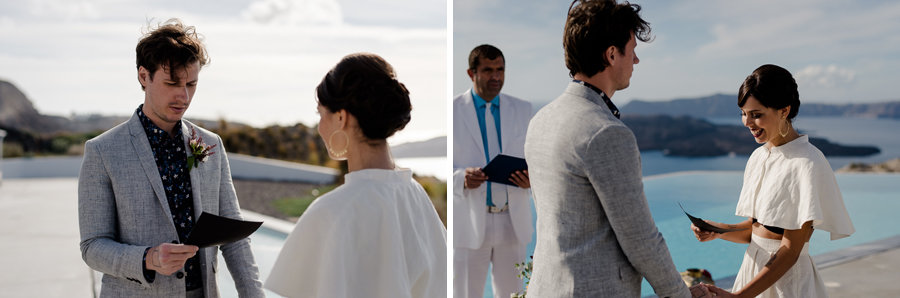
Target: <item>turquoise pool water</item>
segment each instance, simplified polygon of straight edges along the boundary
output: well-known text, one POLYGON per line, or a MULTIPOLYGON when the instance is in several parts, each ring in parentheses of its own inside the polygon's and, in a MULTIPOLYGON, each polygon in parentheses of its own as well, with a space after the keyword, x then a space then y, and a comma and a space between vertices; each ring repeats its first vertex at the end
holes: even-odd
MULTIPOLYGON (((696 216, 721 222, 738 222, 745 219, 733 215, 742 182, 742 172, 723 172, 719 173, 681 174, 645 179, 645 190, 651 210, 658 228, 665 238, 677 270, 682 271, 688 268, 704 268, 710 271, 716 279, 735 275, 739 268, 746 245, 719 240, 703 243, 697 242, 689 228, 690 222, 677 206, 677 202, 681 202, 687 210, 696 216)), ((847 208, 857 232, 847 238, 831 241, 829 233, 822 231, 815 231, 810 242, 810 255, 817 255, 900 234, 900 217, 896 217, 896 210, 900 210, 900 175, 856 174, 838 174, 837 178, 847 208)), ((652 288, 645 280, 642 289, 643 296, 653 294, 652 288)))
MULTIPOLYGON (((677 269, 682 271, 688 268, 704 268, 710 271, 716 279, 735 275, 738 269, 746 246, 720 240, 704 243, 697 242, 688 228, 690 224, 676 204, 680 201, 687 210, 696 216, 723 222, 736 222, 743 219, 733 215, 742 180, 742 172, 703 172, 699 173, 683 173, 645 178, 644 185, 650 208, 658 228, 665 238, 677 269)), ((856 174, 838 174, 837 178, 847 208, 857 231, 850 237, 830 242, 828 233, 818 231, 814 233, 810 246, 811 255, 817 255, 900 234, 900 217, 895 214, 900 208, 900 175, 856 174)), ((262 228, 251 236, 253 251, 260 269, 261 279, 266 279, 286 237, 283 233, 262 228)), ((218 278, 221 297, 238 297, 224 261, 220 259, 218 278)), ((652 288, 644 281, 642 295, 653 295, 652 288)), ((491 297, 489 276, 484 297, 491 297)), ((533 255, 534 245, 534 240, 528 245, 528 255, 533 255)), ((273 293, 267 292, 270 297, 279 297, 273 293)))
MULTIPOLYGON (((689 228, 690 222, 677 205, 679 201, 692 215, 721 222, 738 222, 744 219, 733 215, 742 183, 743 173, 738 171, 721 171, 717 172, 703 172, 681 173, 649 177, 644 179, 644 188, 652 214, 659 230, 664 236, 677 270, 683 271, 689 268, 703 268, 709 270, 716 280, 735 275, 739 268, 746 246, 721 240, 704 243, 697 242, 689 228)), ((900 207, 900 174, 837 174, 837 180, 856 230, 852 236, 831 242, 828 232, 816 231, 811 238, 810 253, 816 255, 886 238, 900 234, 900 217, 896 214, 900 207)), ((642 296, 654 294, 652 287, 644 280, 642 286, 642 296)), ((492 297, 489 275, 484 297, 492 297)), ((533 238, 527 249, 529 255, 533 255, 535 242, 533 238)))

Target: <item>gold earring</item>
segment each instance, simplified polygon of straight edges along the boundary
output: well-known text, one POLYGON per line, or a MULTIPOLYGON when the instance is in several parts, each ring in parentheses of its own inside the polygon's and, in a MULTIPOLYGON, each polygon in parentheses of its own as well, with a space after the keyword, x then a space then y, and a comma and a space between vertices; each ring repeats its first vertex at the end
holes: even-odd
POLYGON ((790 125, 786 118, 783 119, 783 124, 781 127, 779 130, 779 134, 783 137, 782 138, 786 137, 789 132, 789 130, 787 130, 781 131, 784 129, 780 129, 786 127, 788 127, 790 125))
POLYGON ((336 158, 343 158, 347 154, 349 145, 349 138, 346 133, 340 130, 336 130, 330 135, 328 144, 326 144, 326 148, 329 153, 332 156, 336 158), (345 147, 341 150, 333 150, 332 145, 334 144, 333 139, 338 132, 342 133, 345 139, 345 147))

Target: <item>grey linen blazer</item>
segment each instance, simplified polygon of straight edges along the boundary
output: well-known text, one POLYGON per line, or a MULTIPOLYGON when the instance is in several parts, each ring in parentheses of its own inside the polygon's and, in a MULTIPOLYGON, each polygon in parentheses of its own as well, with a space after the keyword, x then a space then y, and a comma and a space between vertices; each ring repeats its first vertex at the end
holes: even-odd
POLYGON ((596 92, 578 83, 570 83, 562 95, 541 109, 531 120, 525 142, 525 155, 528 162, 532 190, 537 213, 537 235, 533 272, 528 291, 529 297, 639 297, 642 277, 646 278, 659 296, 678 297, 691 297, 690 293, 674 266, 666 245, 653 220, 643 191, 639 151, 632 131, 613 115, 596 92))
MULTIPOLYGON (((78 187, 78 207, 82 257, 88 266, 103 273, 101 297, 185 297, 185 279, 179 279, 177 273, 167 276, 156 273, 155 279, 151 284, 144 278, 142 257, 146 248, 174 241, 178 238, 162 183, 147 136, 137 115, 133 114, 129 120, 86 142, 78 187)), ((218 144, 211 156, 197 168, 190 170, 195 218, 203 211, 231 218, 241 219, 240 210, 232 182, 228 161, 220 137, 183 119, 182 128, 186 149, 193 127, 208 145, 218 144)), ((217 255, 220 248, 241 297, 264 297, 257 267, 251 252, 249 238, 220 246, 203 248, 199 252, 206 297, 218 297, 215 274, 217 267, 217 255)))

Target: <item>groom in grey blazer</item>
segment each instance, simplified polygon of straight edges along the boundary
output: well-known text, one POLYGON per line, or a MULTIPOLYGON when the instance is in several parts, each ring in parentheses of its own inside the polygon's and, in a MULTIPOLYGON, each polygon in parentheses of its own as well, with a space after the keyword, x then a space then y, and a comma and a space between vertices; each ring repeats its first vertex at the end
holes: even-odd
MULTIPOLYGON (((646 42, 650 36, 649 24, 639 17, 639 5, 617 4, 613 1, 585 1, 570 6, 564 37, 566 64, 574 79, 559 97, 541 109, 529 124, 525 145, 525 156, 528 161, 533 195, 537 213, 537 237, 532 278, 529 285, 528 296, 542 297, 640 297, 642 277, 647 279, 658 296, 665 297, 692 297, 691 293, 676 270, 664 240, 654 224, 642 188, 640 157, 634 134, 618 118, 618 110, 610 99, 616 91, 628 87, 633 68, 639 61, 635 53, 636 38, 646 42)), ((702 286, 691 289, 699 296, 708 294, 702 286)))
POLYGON ((136 48, 138 79, 145 93, 145 99, 129 120, 87 142, 78 185, 80 244, 83 259, 89 267, 103 273, 100 297, 218 297, 216 282, 217 256, 220 249, 241 297, 264 297, 257 267, 251 253, 249 240, 245 239, 217 247, 200 248, 182 244, 199 215, 204 212, 237 219, 241 217, 222 141, 217 135, 182 119, 196 89, 200 68, 208 61, 204 47, 194 30, 174 18, 143 37, 136 48), (208 148, 206 155, 191 149, 190 140, 201 141, 195 147, 208 148))

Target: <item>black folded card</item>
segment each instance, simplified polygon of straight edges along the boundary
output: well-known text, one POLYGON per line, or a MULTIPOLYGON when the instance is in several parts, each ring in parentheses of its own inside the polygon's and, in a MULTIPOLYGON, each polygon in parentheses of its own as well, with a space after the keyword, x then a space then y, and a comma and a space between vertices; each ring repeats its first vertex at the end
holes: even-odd
POLYGON ((187 239, 184 244, 193 245, 203 248, 204 247, 214 246, 232 242, 245 238, 254 232, 261 226, 262 222, 241 221, 203 212, 196 222, 187 239))
POLYGON ((702 219, 691 215, 686 212, 679 202, 678 205, 682 210, 689 218, 692 223, 699 228, 704 231, 711 231, 717 233, 723 233, 736 231, 745 230, 746 229, 723 229, 712 225, 706 222, 702 219))
POLYGON ((485 166, 481 169, 488 177, 488 181, 516 186, 513 182, 508 181, 514 171, 527 170, 526 159, 499 154, 485 166))

